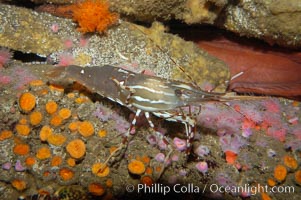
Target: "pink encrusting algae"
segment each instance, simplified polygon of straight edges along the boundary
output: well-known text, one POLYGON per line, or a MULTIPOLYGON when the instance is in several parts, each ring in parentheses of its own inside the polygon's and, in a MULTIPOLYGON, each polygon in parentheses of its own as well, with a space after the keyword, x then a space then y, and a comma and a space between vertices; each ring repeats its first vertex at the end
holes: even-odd
POLYGON ((232 134, 234 135, 227 135, 220 137, 220 143, 221 147, 224 152, 229 151, 233 151, 231 152, 237 153, 239 152, 240 148, 246 145, 247 145, 247 141, 245 139, 238 135, 232 134))
POLYGON ((231 109, 227 108, 224 108, 216 103, 207 103, 202 106, 202 111, 197 117, 197 119, 198 123, 205 127, 207 127, 215 130, 219 132, 228 132, 230 133, 235 132, 239 130, 241 126, 240 124, 243 118, 240 114, 231 109))
POLYGON ((74 59, 73 55, 66 53, 62 53, 61 55, 60 53, 59 59, 59 63, 57 65, 59 66, 66 67, 70 65, 75 64, 75 57, 74 59))
POLYGON ((2 83, 4 85, 10 84, 13 87, 18 90, 24 89, 24 87, 32 81, 35 80, 37 80, 37 77, 29 70, 21 66, 13 66, 15 67, 8 68, 4 70, 0 70, 0 87, 2 83))
POLYGON ((279 127, 269 127, 267 131, 267 135, 271 136, 276 139, 282 142, 284 142, 286 137, 287 131, 285 128, 279 127))
MULTIPOLYGON (((205 103, 202 107, 202 111, 196 120, 203 126, 216 130, 220 140, 221 147, 224 151, 229 150, 238 153, 240 148, 248 144, 249 137, 259 130, 263 130, 265 134, 281 142, 285 142, 288 135, 294 135, 296 139, 300 139, 301 137, 298 133, 298 114, 299 110, 291 106, 283 105, 277 98, 269 98, 259 101, 252 101, 248 102, 234 101, 229 102, 227 106, 216 103, 205 103), (295 119, 293 124, 282 116, 288 115, 295 119)), ((294 143, 288 140, 287 144, 293 145, 294 143)))
POLYGON ((12 54, 10 50, 6 48, 0 47, 0 69, 6 65, 8 63, 12 56, 12 54))
POLYGON ((67 49, 69 49, 73 47, 73 45, 74 45, 72 40, 71 39, 67 39, 62 43, 64 44, 64 48, 67 49))
POLYGON ((14 75, 16 83, 15 89, 21 89, 26 85, 32 81, 35 80, 39 79, 29 70, 20 66, 21 67, 16 67, 14 70, 14 75))
POLYGON ((278 113, 282 110, 281 109, 279 102, 275 99, 271 99, 264 101, 263 104, 267 111, 273 113, 278 113))
POLYGON ((11 83, 12 79, 10 76, 2 75, 0 70, 0 84, 4 84, 5 85, 11 83))
POLYGON ((80 38, 79 45, 81 47, 87 47, 89 44, 89 38, 83 36, 80 38))
POLYGON ((301 140, 301 124, 299 124, 295 126, 293 131, 293 135, 295 136, 297 140, 301 140))
POLYGON ((120 133, 126 133, 128 130, 130 126, 130 123, 123 117, 118 114, 118 111, 114 111, 108 107, 100 103, 101 104, 98 104, 96 109, 93 113, 93 115, 100 119, 101 121, 106 122, 109 120, 114 120, 115 122, 115 130, 119 132, 120 133))

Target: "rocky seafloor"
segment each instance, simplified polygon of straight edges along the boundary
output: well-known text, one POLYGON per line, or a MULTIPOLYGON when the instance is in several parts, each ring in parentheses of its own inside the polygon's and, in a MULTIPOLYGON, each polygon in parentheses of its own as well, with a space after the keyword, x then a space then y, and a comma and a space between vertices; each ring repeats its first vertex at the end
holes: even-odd
POLYGON ((162 198, 214 199, 299 199, 301 188, 301 106, 299 101, 276 97, 266 96, 226 102, 202 102, 200 107, 191 107, 197 124, 190 154, 186 150, 186 142, 185 127, 180 123, 171 122, 152 116, 152 121, 158 129, 169 141, 172 151, 166 145, 149 126, 144 116, 138 117, 135 129, 128 139, 127 147, 113 155, 103 170, 103 164, 118 147, 130 126, 135 114, 128 108, 106 98, 91 92, 91 88, 76 84, 68 88, 52 83, 46 73, 55 66, 66 67, 70 64, 89 66, 109 64, 139 72, 143 70, 161 77, 188 81, 186 73, 205 91, 218 85, 217 91, 225 91, 229 77, 229 71, 224 63, 196 47, 191 43, 163 32, 162 26, 156 24, 150 29, 135 30, 130 23, 122 21, 103 35, 92 34, 85 37, 76 31, 76 25, 69 20, 55 17, 45 13, 40 13, 27 9, 1 4, 0 56, 8 58, 0 69, 0 192, 0 199, 139 199, 162 198), (53 25, 59 25, 58 31, 53 31, 53 25), (184 66, 185 72, 179 70, 178 65, 184 66))
POLYGON ((93 169, 96 164, 103 163, 122 141, 122 135, 127 132, 134 114, 126 108, 99 96, 92 95, 80 87, 67 93, 60 87, 49 85, 39 75, 41 69, 45 70, 52 66, 15 63, 0 72, 2 79, 6 77, 6 83, 1 83, 1 131, 0 135, 1 153, 1 179, 2 199, 16 199, 20 196, 43 195, 55 196, 55 191, 64 189, 59 199, 64 199, 64 194, 70 199, 79 199, 71 196, 80 193, 81 198, 89 198, 88 193, 95 197, 119 199, 130 198, 148 198, 153 195, 179 196, 195 198, 230 199, 238 199, 242 198, 257 199, 267 194, 273 199, 298 198, 300 187, 300 102, 276 98, 267 98, 263 100, 241 101, 232 101, 225 105, 221 103, 202 103, 202 111, 197 117, 198 126, 192 143, 193 149, 188 157, 185 151, 186 144, 185 130, 182 124, 167 122, 154 118, 154 122, 170 141, 173 150, 166 161, 169 150, 156 135, 153 129, 149 128, 142 116, 134 133, 130 138, 127 148, 113 157, 108 164, 108 173, 98 175, 93 169), (129 170, 129 163, 139 161, 133 173, 129 170), (150 184, 149 189, 138 189, 141 184, 150 184), (85 148, 78 144, 71 148, 73 141, 81 141, 85 148), (164 173, 159 177, 160 172, 165 165, 164 173), (244 187, 244 191, 234 188, 244 187), (273 193, 272 189, 280 190, 273 193), (284 168, 277 171, 279 166, 284 168), (229 187, 227 192, 222 190, 229 187), (75 185, 81 186, 74 189, 75 185))

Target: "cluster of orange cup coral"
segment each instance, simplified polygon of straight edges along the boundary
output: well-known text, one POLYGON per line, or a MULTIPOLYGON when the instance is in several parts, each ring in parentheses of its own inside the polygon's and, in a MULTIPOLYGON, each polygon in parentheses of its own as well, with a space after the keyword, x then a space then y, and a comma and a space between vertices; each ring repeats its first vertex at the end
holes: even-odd
MULTIPOLYGON (((59 93, 53 90, 45 84, 41 84, 41 81, 37 80, 30 84, 31 89, 22 93, 18 100, 19 111, 21 116, 13 130, 0 130, 0 141, 9 140, 13 141, 12 151, 17 159, 21 161, 23 166, 29 169, 36 167, 41 167, 40 163, 48 163, 45 169, 41 169, 41 178, 46 181, 52 179, 52 174, 47 167, 55 167, 59 169, 56 177, 61 182, 70 183, 78 177, 77 171, 80 164, 86 153, 86 146, 85 141, 97 133, 99 137, 105 137, 107 133, 105 129, 97 130, 94 123, 88 120, 80 121, 70 108, 71 108, 72 101, 65 104, 63 109, 55 97, 51 100, 51 93, 59 93), (38 135, 40 141, 31 140, 38 135), (48 95, 49 100, 45 101, 42 97, 48 95), (58 146, 62 151, 57 152, 58 146), (69 139, 68 132, 72 138, 69 139)), ((96 163, 91 167, 93 174, 99 177, 105 177, 109 175, 110 171, 109 167, 101 163, 96 163)), ((106 193, 105 188, 99 182, 93 180, 91 183, 87 184, 87 188, 93 195, 100 196, 106 193)), ((30 185, 23 179, 14 179, 11 183, 12 187, 20 191, 26 190, 30 185)), ((112 187, 113 182, 108 178, 106 183, 107 187, 112 187)), ((78 105, 74 94, 72 99, 68 98, 78 105)), ((30 171, 25 171, 21 173, 30 173, 30 171)))
MULTIPOLYGON (((30 112, 36 107, 36 98, 32 93, 28 92, 24 92, 20 97, 18 103, 20 111, 25 114, 29 114, 29 121, 32 126, 36 126, 40 124, 42 120, 43 116, 41 112, 39 111, 30 112)), ((29 135, 31 131, 31 129, 28 123, 26 118, 22 118, 16 126, 15 128, 18 134, 18 135, 22 136, 26 136, 25 137, 29 135)))
POLYGON ((288 177, 292 177, 288 174, 294 172, 294 181, 297 185, 301 185, 301 170, 297 170, 298 168, 298 164, 297 160, 293 157, 289 155, 285 155, 283 158, 283 164, 278 164, 274 169, 273 178, 269 178, 267 179, 267 183, 270 187, 274 187, 275 185, 283 183, 288 177))
MULTIPOLYGON (((67 139, 63 134, 57 133, 53 133, 51 126, 54 128, 61 126, 65 121, 71 117, 72 113, 70 109, 66 108, 59 109, 59 105, 55 101, 51 100, 45 103, 45 113, 49 115, 50 117, 49 125, 43 125, 39 132, 39 137, 42 142, 47 142, 52 145, 57 146, 62 146, 67 139)), ((28 116, 30 124, 26 121, 28 121, 26 117, 21 118, 16 126, 16 132, 21 136, 29 136, 31 129, 30 125, 35 126, 40 125, 43 119, 43 113, 35 110, 37 98, 30 92, 26 92, 20 95, 19 102, 19 107, 21 112, 28 116)), ((79 139, 75 139, 67 144, 66 149, 70 156, 75 159, 79 159, 84 156, 86 151, 84 142, 79 139)), ((72 132, 78 131, 82 136, 86 137, 91 136, 94 132, 94 127, 92 123, 88 121, 81 122, 78 121, 69 123, 69 130, 72 132)), ((51 157, 51 151, 45 147, 44 147, 37 150, 36 155, 39 160, 47 159, 51 157)), ((29 147, 24 144, 17 144, 14 149, 15 154, 20 155, 24 155, 29 153, 29 147)), ((13 132, 9 131, 2 131, 0 137, 3 140, 11 137, 13 132)), ((45 85, 43 84, 33 84, 33 87, 38 86, 45 85)), ((39 82, 38 80, 35 82, 39 82)))
MULTIPOLYGON (((36 90, 32 90, 22 94, 19 100, 19 106, 22 116, 17 125, 15 130, 20 137, 20 141, 15 143, 13 150, 14 154, 21 157, 27 167, 32 167, 36 164, 43 162, 49 163, 49 167, 58 167, 58 172, 57 177, 61 182, 70 183, 79 175, 76 172, 78 166, 85 157, 87 149, 85 141, 94 135, 104 139, 108 134, 105 129, 97 130, 94 122, 88 121, 80 121, 72 111, 68 107, 63 108, 54 100, 43 101, 39 99, 41 94, 34 93, 36 90), (41 144, 34 148, 30 142, 26 145, 25 141, 31 139, 38 127, 37 131, 41 144), (67 154, 56 154, 54 150, 57 146, 63 147, 67 154), (63 132, 57 133, 58 130, 68 130, 72 139, 68 139, 68 135, 63 132)), ((104 179, 104 182, 97 182, 95 178, 91 183, 87 184, 87 188, 92 195, 101 196, 109 193, 105 188, 111 188, 113 184, 112 178, 107 178, 110 174, 110 168, 106 164, 99 162, 95 162, 91 167, 92 174, 98 178, 104 179)), ((130 161, 127 167, 130 174, 134 175, 139 178, 142 184, 150 185, 153 184, 152 174, 153 170, 149 165, 151 157, 145 156, 137 156, 130 161)), ((15 180, 12 184, 15 189, 22 191, 27 187, 26 182, 22 180, 15 180)), ((12 131, 5 130, 0 133, 0 140, 5 140, 14 136, 12 131)), ((41 172, 46 181, 51 174, 47 169, 41 172)), ((115 151, 117 147, 113 146, 109 151, 115 151)), ((43 89, 48 86, 43 85, 41 88, 43 89)))
MULTIPOLYGON (((152 177, 153 171, 153 167, 148 165, 150 164, 150 157, 146 156, 148 155, 145 155, 141 156, 135 156, 135 158, 131 159, 127 166, 128 170, 131 175, 135 175, 132 177, 140 178, 140 183, 147 186, 150 186, 155 183, 153 178, 152 177)), ((160 172, 161 170, 161 166, 155 166, 158 168, 155 168, 157 172, 160 172)))

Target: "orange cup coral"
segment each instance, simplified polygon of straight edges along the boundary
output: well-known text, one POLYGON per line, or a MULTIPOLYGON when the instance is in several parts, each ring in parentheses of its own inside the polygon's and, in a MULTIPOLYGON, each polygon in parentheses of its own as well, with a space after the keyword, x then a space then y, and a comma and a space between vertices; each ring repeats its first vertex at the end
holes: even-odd
POLYGON ((58 108, 58 107, 57 103, 53 101, 48 101, 50 102, 47 102, 45 107, 48 114, 52 114, 56 112, 58 108))
POLYGON ((43 147, 39 148, 36 154, 36 157, 41 160, 43 160, 51 157, 51 152, 49 148, 47 147, 43 147))
POLYGON ((54 84, 50 84, 49 87, 50 90, 54 92, 58 92, 63 93, 64 91, 64 90, 63 86, 58 85, 54 84))
POLYGON ((24 125, 27 124, 27 122, 28 122, 26 118, 22 117, 19 121, 19 125, 20 124, 24 125))
POLYGON ((271 187, 275 186, 276 185, 276 181, 274 179, 270 178, 267 180, 267 184, 271 187))
POLYGON ((28 136, 30 132, 30 127, 28 125, 18 124, 16 126, 16 130, 19 135, 24 136, 28 136))
POLYGON ((106 164, 105 167, 103 163, 95 163, 92 167, 92 173, 100 177, 104 177, 108 176, 108 175, 110 171, 109 167, 106 164))
POLYGON ((149 157, 146 155, 145 155, 141 157, 141 161, 145 163, 145 164, 149 164, 150 162, 150 157, 149 157))
POLYGON ((67 108, 62 108, 59 112, 59 116, 64 120, 69 118, 71 115, 71 110, 67 108))
POLYGON ((52 116, 52 117, 50 121, 50 124, 56 127, 61 125, 62 124, 62 120, 63 120, 59 115, 56 115, 52 116))
POLYGON ((48 143, 56 146, 60 146, 64 144, 66 140, 66 137, 61 134, 51 134, 47 139, 48 143))
POLYGON ((72 16, 73 20, 77 22, 79 25, 78 31, 83 32, 81 33, 96 32, 103 33, 107 28, 107 27, 112 25, 116 23, 118 19, 118 14, 109 12, 109 4, 107 1, 99 0, 86 0, 86 1, 75 4, 72 8, 73 15, 72 16))
POLYGON ((91 183, 88 187, 89 192, 94 195, 97 196, 101 196, 105 193, 105 189, 104 188, 101 184, 97 183, 91 183))
POLYGON ((93 135, 94 131, 94 128, 92 123, 88 121, 84 121, 82 122, 81 122, 78 128, 79 133, 83 136, 85 137, 89 137, 89 136, 93 135))
POLYGON ((29 158, 28 156, 25 160, 25 162, 27 166, 31 166, 35 164, 36 160, 34 157, 29 156, 29 158))
POLYGON ((18 144, 14 146, 13 151, 15 154, 20 155, 27 155, 29 153, 30 149, 29 145, 25 144, 18 144))
POLYGON ((285 166, 281 165, 277 165, 274 170, 274 177, 277 181, 281 182, 284 181, 287 175, 287 170, 285 166))
POLYGON ((38 125, 42 121, 42 117, 43 117, 41 112, 37 111, 35 111, 31 113, 29 117, 30 121, 30 123, 34 126, 38 125))
POLYGON ((34 80, 29 83, 31 87, 32 86, 41 86, 45 84, 42 80, 34 80))
POLYGON ((80 139, 76 139, 68 143, 68 145, 66 147, 67 152, 71 155, 70 156, 76 159, 80 159, 81 158, 85 155, 86 149, 85 143, 81 140, 80 139))
POLYGON ((105 137, 106 137, 107 133, 107 131, 103 129, 98 131, 98 136, 102 138, 105 137))
POLYGON ((301 186, 301 170, 299 170, 295 172, 295 182, 299 185, 301 186))
POLYGON ((71 122, 68 126, 69 130, 72 132, 78 131, 76 130, 78 129, 80 122, 78 121, 73 121, 75 122, 71 122))
POLYGON ((152 178, 151 177, 146 175, 146 176, 141 177, 140 181, 142 185, 143 184, 147 186, 150 186, 154 183, 152 178))
POLYGON ((52 129, 48 126, 46 125, 41 128, 39 136, 40 136, 40 140, 42 141, 46 141, 51 134, 52 136, 52 129))
POLYGON ((74 167, 76 164, 76 163, 75 159, 71 158, 69 158, 67 159, 67 163, 70 167, 74 167))
POLYGON ((16 179, 11 182, 11 183, 13 187, 19 191, 21 191, 25 189, 26 189, 27 185, 25 181, 24 180, 16 179))
POLYGON ((107 179, 106 184, 107 187, 110 188, 113 186, 113 182, 112 179, 107 179))
POLYGON ((69 93, 68 92, 67 97, 71 99, 74 98, 75 98, 75 94, 73 93, 69 93))
POLYGON ((156 172, 161 172, 162 168, 161 166, 156 166, 155 169, 156 172))
POLYGON ((74 173, 71 169, 67 168, 62 168, 61 170, 60 168, 59 174, 62 180, 67 181, 73 178, 74 177, 74 173))
POLYGON ((284 162, 285 166, 286 166, 291 169, 293 170, 297 169, 298 165, 297 160, 294 158, 290 156, 287 155, 283 157, 284 162))
POLYGON ((77 98, 73 101, 79 104, 85 103, 89 101, 90 100, 86 97, 79 97, 77 98))
POLYGON ((114 146, 111 146, 109 149, 110 155, 114 154, 117 150, 118 152, 118 147, 114 146))
POLYGON ((266 193, 262 192, 261 195, 261 199, 264 200, 272 200, 270 196, 266 193))
POLYGON ((145 167, 144 163, 140 161, 133 159, 128 165, 128 169, 130 173, 138 175, 140 175, 144 173, 146 168, 145 167))
POLYGON ((3 130, 2 132, 1 130, 0 137, 0 141, 1 141, 11 138, 13 135, 12 131, 8 130, 3 130))
POLYGON ((52 160, 51 161, 51 166, 58 166, 62 164, 63 160, 61 156, 53 156, 52 160))
POLYGON ((37 91, 37 94, 43 96, 47 94, 48 94, 49 91, 46 89, 41 89, 37 91))
POLYGON ((19 107, 24 113, 28 113, 29 112, 35 107, 36 103, 36 97, 32 94, 28 92, 27 92, 25 93, 24 93, 20 96, 19 101, 19 107))
POLYGON ((152 175, 153 169, 151 167, 147 167, 145 173, 150 175, 151 173, 152 175))

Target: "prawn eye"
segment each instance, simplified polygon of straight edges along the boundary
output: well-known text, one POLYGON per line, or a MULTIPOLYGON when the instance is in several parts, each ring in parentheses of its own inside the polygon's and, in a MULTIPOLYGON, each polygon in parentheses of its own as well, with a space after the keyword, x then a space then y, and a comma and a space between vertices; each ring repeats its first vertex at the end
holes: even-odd
POLYGON ((179 97, 182 96, 183 93, 182 92, 180 89, 176 89, 175 91, 175 95, 179 97))

